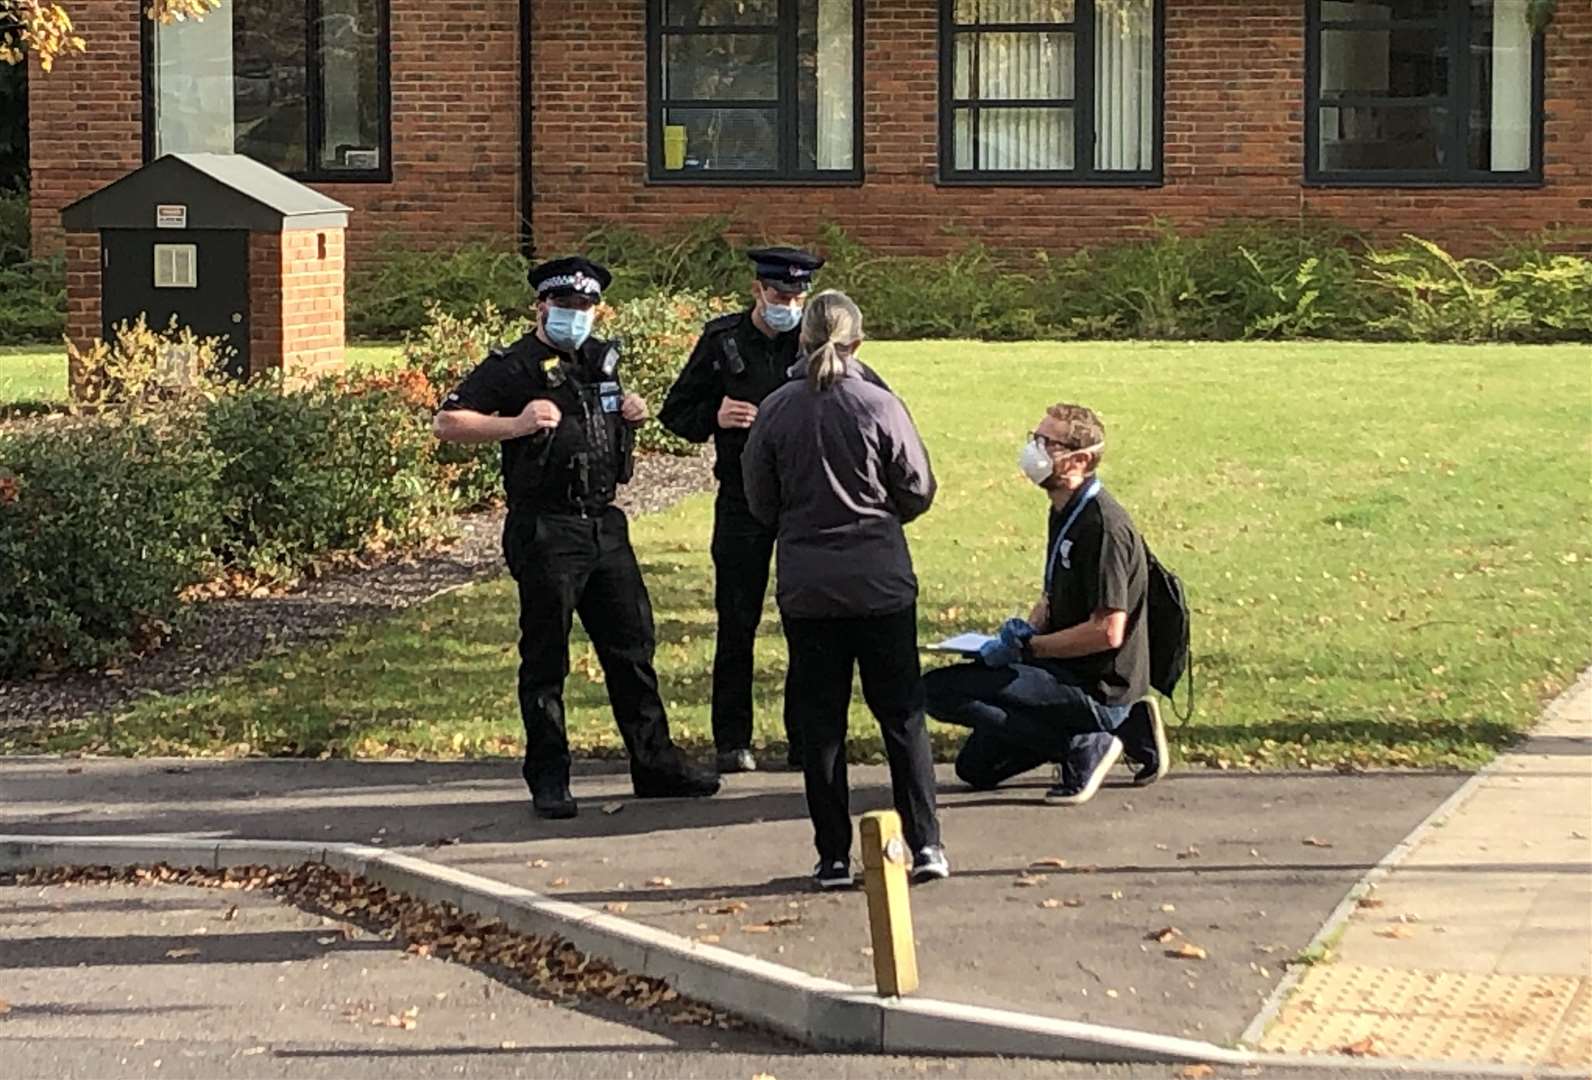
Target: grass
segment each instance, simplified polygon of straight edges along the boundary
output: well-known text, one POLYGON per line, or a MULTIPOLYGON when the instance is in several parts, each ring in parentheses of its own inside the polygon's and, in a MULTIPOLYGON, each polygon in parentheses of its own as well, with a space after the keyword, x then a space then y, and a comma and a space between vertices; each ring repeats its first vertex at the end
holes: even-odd
MULTIPOLYGON (((1015 472, 1015 453, 1048 402, 1082 400, 1104 413, 1111 443, 1102 475, 1191 593, 1198 712, 1173 740, 1181 759, 1226 767, 1476 766, 1513 739, 1592 656, 1592 514, 1587 350, 1575 348, 1306 345, 989 345, 954 343, 873 343, 866 353, 910 403, 932 453, 942 488, 934 509, 911 530, 924 636, 992 625, 1032 601, 1041 567, 1045 500, 1015 472)), ((515 596, 506 580, 465 589, 329 644, 277 654, 205 691, 143 700, 106 728, 51 737, 47 746, 134 753, 463 756, 520 752, 515 697, 515 596)), ((658 615, 660 673, 676 737, 694 748, 706 747, 713 624, 708 543, 712 498, 701 495, 632 528, 658 615)), ((615 754, 619 746, 591 648, 577 631, 567 692, 571 742, 584 753, 615 754)), ((758 738, 777 749, 784 648, 772 616, 758 644, 758 738)), ((875 727, 859 706, 853 710, 853 755, 866 760, 880 751, 875 727)), ((937 749, 951 753, 959 736, 935 726, 937 749)))
MULTIPOLYGON (((59 402, 67 399, 67 362, 64 348, 54 345, 0 346, 0 405, 27 402, 59 402)), ((390 362, 395 353, 395 345, 351 345, 347 351, 348 361, 353 367, 382 366, 390 362)))

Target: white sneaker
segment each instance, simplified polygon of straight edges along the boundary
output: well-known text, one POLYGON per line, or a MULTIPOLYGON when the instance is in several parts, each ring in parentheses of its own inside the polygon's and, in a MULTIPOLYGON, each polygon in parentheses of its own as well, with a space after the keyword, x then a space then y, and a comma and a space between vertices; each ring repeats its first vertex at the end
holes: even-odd
POLYGON ((1114 736, 1109 736, 1109 741, 1082 779, 1081 785, 1058 784, 1045 794, 1046 804, 1070 806, 1083 804, 1093 798, 1106 776, 1121 756, 1123 749, 1122 741, 1114 736))

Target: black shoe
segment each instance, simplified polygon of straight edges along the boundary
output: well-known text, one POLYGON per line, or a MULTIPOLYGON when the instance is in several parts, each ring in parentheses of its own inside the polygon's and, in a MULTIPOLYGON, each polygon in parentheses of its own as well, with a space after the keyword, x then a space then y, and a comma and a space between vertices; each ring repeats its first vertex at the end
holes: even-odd
POLYGON ((910 880, 914 883, 922 883, 934 880, 942 880, 950 877, 950 867, 943 845, 928 845, 916 853, 910 875, 910 880))
POLYGON ((855 883, 848 860, 820 860, 813 872, 813 879, 820 889, 827 890, 851 889, 855 883))
POLYGON ((1112 766, 1116 763, 1122 752, 1122 742, 1114 736, 1106 733, 1092 733, 1074 739, 1060 782, 1045 794, 1045 803, 1053 805, 1080 805, 1092 799, 1112 766))
POLYGON ((566 780, 553 780, 537 784, 532 790, 532 799, 534 811, 538 817, 552 820, 576 818, 579 806, 570 791, 566 780))
POLYGON ((1138 766, 1134 775, 1134 785, 1149 786, 1165 776, 1169 770, 1169 756, 1164 728, 1157 703, 1150 697, 1132 704, 1128 715, 1115 734, 1123 741, 1125 756, 1138 766))
POLYGON ((712 796, 719 791, 720 781, 717 775, 684 764, 676 771, 658 774, 633 775, 633 786, 636 797, 645 799, 654 798, 695 798, 712 796))
POLYGON ((716 759, 717 770, 720 774, 739 773, 748 773, 757 771, 757 762, 749 748, 718 752, 716 759))

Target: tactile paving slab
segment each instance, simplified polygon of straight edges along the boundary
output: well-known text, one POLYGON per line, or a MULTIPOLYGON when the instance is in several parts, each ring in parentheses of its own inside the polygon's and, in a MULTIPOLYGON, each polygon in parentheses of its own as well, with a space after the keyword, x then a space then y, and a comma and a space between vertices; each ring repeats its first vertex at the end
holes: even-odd
POLYGON ((1304 1054, 1345 1054, 1451 1062, 1592 1068, 1592 982, 1577 977, 1483 974, 1394 969, 1338 963, 1317 966, 1308 971, 1260 1042, 1264 1050, 1304 1054))

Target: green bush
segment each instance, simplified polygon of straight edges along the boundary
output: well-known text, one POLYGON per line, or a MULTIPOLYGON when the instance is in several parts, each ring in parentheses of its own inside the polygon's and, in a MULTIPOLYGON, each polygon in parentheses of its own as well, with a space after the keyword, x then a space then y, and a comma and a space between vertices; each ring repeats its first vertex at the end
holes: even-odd
POLYGON ((346 332, 354 338, 395 339, 418 330, 426 321, 429 307, 434 305, 451 315, 462 316, 488 302, 509 313, 523 308, 529 299, 526 262, 508 241, 471 241, 449 249, 427 250, 413 249, 390 237, 379 244, 370 258, 357 262, 348 277, 345 316, 346 332))
MULTIPOLYGON (((685 292, 667 295, 662 294, 632 299, 604 309, 597 332, 604 336, 621 338, 623 343, 622 377, 627 389, 644 397, 655 414, 691 352, 706 321, 740 306, 738 301, 685 292)), ((637 445, 641 451, 692 455, 698 448, 670 434, 654 419, 648 420, 638 432, 637 445)))
POLYGON ((19 677, 36 671, 95 666, 156 643, 177 610, 179 591, 203 579, 214 567, 211 550, 223 526, 214 493, 222 456, 196 436, 190 415, 132 420, 120 416, 41 423, 0 434, 0 677, 19 677))
POLYGON ((0 342, 17 343, 58 341, 65 329, 66 298, 64 265, 60 257, 35 260, 30 257, 29 205, 27 194, 0 190, 0 342))
POLYGON ((220 553, 226 564, 262 578, 289 578, 323 554, 413 542, 435 533, 452 502, 440 481, 433 453, 434 441, 423 415, 398 390, 366 387, 339 380, 324 381, 294 393, 282 393, 272 380, 260 380, 244 392, 215 401, 203 414, 204 437, 224 455, 216 489, 224 524, 220 553))
POLYGON ((723 215, 686 221, 682 226, 654 235, 625 225, 609 224, 592 229, 580 240, 580 253, 610 269, 614 279, 604 295, 612 303, 620 303, 658 293, 669 294, 682 293, 713 296, 746 295, 753 274, 744 247, 728 239, 733 220, 723 215))

